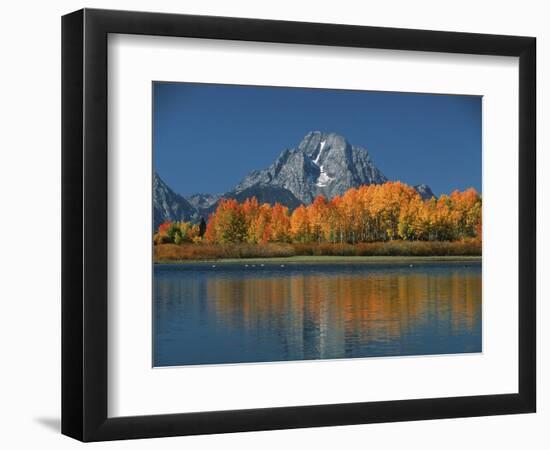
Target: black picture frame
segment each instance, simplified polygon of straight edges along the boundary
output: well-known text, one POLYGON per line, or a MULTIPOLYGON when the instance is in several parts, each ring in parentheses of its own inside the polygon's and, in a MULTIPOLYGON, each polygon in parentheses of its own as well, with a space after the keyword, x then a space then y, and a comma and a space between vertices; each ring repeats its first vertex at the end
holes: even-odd
POLYGON ((536 77, 536 38, 528 37, 447 32, 233 18, 84 9, 62 17, 62 433, 83 441, 93 441, 354 424, 536 412, 536 77), (108 265, 107 230, 107 38, 109 33, 183 37, 402 50, 512 56, 519 57, 519 285, 519 381, 518 392, 492 395, 271 408, 109 418, 107 414, 108 385, 107 374, 107 269, 108 265))

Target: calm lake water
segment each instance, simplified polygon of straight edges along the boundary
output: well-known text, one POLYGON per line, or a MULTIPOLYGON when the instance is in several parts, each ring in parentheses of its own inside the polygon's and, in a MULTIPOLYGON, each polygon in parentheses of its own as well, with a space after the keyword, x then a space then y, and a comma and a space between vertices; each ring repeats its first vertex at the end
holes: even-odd
POLYGON ((154 366, 162 366, 346 358, 362 357, 480 352, 482 348, 481 325, 481 262, 454 263, 405 263, 404 264, 326 263, 267 264, 245 267, 244 263, 215 265, 210 264, 154 265, 154 366))

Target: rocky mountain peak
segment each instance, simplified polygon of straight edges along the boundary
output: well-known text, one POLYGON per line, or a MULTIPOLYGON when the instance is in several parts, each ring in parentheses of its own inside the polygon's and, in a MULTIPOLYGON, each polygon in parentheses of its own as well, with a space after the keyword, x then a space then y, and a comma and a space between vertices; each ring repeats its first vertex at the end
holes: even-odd
POLYGON ((351 187, 356 187, 363 184, 379 184, 388 180, 375 166, 366 149, 351 145, 343 136, 336 133, 327 133, 319 131, 312 131, 307 134, 295 149, 285 149, 273 164, 266 169, 252 172, 239 183, 235 189, 236 193, 256 185, 268 185, 280 187, 288 190, 297 198, 304 203, 311 203, 316 196, 322 194, 329 198, 342 194, 351 187))
POLYGON ((435 196, 431 189, 428 185, 424 184, 419 184, 412 187, 416 190, 423 200, 428 200, 435 196))
POLYGON ((199 210, 203 209, 207 209, 214 205, 221 198, 221 194, 196 193, 186 197, 186 200, 195 208, 199 210))
POLYGON ((155 230, 163 222, 169 220, 173 221, 190 220, 196 220, 197 211, 189 202, 175 192, 161 179, 159 175, 155 172, 153 178, 153 226, 155 230))

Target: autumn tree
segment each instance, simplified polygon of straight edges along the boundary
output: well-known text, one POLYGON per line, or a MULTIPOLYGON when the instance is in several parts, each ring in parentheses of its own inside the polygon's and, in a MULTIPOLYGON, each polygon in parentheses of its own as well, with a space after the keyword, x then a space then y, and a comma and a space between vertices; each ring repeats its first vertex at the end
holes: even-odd
POLYGON ((242 205, 242 209, 246 226, 246 241, 250 243, 257 243, 261 241, 261 237, 255 228, 259 225, 258 220, 258 216, 260 212, 260 206, 256 197, 247 198, 242 205))
POLYGON ((291 228, 291 234, 295 242, 303 243, 307 243, 311 241, 311 235, 308 214, 307 208, 303 205, 301 205, 295 209, 291 216, 290 222, 291 228))
POLYGON ((288 211, 288 207, 284 206, 279 203, 275 203, 272 209, 271 214, 271 234, 269 240, 273 242, 289 242, 291 237, 290 232, 290 220, 288 211))
POLYGON ((322 195, 318 195, 314 200, 312 204, 307 207, 307 213, 309 221, 311 236, 313 240, 319 243, 324 240, 324 229, 325 231, 327 217, 326 216, 328 200, 322 195))

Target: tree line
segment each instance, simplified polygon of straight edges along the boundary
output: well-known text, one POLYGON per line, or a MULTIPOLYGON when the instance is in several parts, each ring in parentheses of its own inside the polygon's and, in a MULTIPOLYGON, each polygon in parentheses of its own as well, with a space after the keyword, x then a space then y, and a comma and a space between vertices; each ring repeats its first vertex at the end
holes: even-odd
POLYGON ((254 196, 241 203, 234 199, 221 199, 214 213, 210 215, 207 224, 203 219, 199 225, 188 222, 168 222, 161 224, 154 238, 156 243, 172 242, 177 244, 185 242, 220 244, 237 243, 265 244, 270 242, 281 243, 345 243, 349 244, 398 240, 409 241, 454 241, 469 238, 481 238, 481 196, 472 188, 423 201, 415 189, 401 182, 389 182, 379 185, 366 185, 350 189, 344 194, 329 200, 320 194, 309 206, 302 205, 290 212, 288 208, 280 204, 260 204, 254 196))

